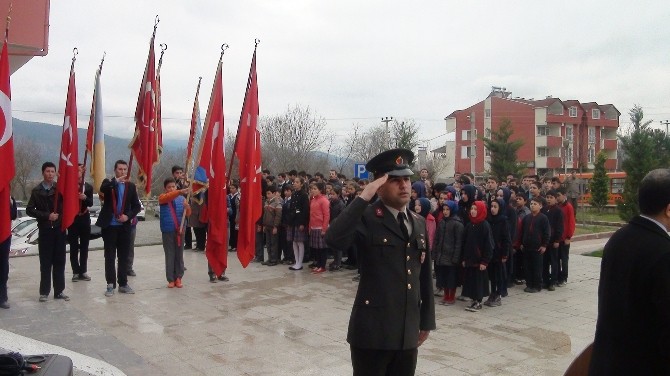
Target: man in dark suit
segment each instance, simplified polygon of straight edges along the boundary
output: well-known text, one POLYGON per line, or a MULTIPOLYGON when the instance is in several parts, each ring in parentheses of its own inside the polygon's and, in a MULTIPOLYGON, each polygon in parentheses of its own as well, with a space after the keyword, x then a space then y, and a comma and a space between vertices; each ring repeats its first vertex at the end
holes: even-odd
POLYGON ((414 173, 408 168, 414 156, 410 150, 395 149, 381 153, 368 162, 366 169, 374 174, 376 179, 367 185, 361 194, 331 223, 326 235, 326 242, 329 246, 347 249, 353 242, 359 250, 360 282, 350 318, 347 339, 350 345, 354 375, 414 375, 417 360, 418 348, 428 337, 430 331, 436 328, 432 286, 431 265, 425 258, 427 247, 427 237, 424 219, 406 209, 410 199, 410 176, 414 173), (370 205, 376 194, 380 199, 370 205))
POLYGON ((141 211, 141 207, 135 184, 127 181, 128 165, 124 160, 117 160, 114 169, 115 178, 103 180, 100 189, 100 195, 104 200, 96 225, 101 228, 104 243, 105 273, 107 284, 105 296, 112 296, 118 283, 120 293, 134 294, 134 290, 127 284, 127 273, 128 255, 130 244, 131 220, 141 211), (114 263, 118 257, 118 275, 114 263))
POLYGON ((91 229, 89 208, 93 205, 93 186, 83 181, 83 174, 85 167, 83 164, 79 164, 79 171, 80 187, 79 191, 80 207, 80 211, 75 217, 73 223, 68 229, 67 240, 70 247, 70 261, 73 273, 72 282, 87 281, 91 280, 87 273, 87 262, 91 229))
POLYGON ((589 375, 670 375, 670 234, 670 169, 658 169, 650 172, 641 181, 639 189, 639 201, 640 215, 633 218, 628 225, 617 231, 605 245, 600 274, 598 316, 589 375))
POLYGON ((42 166, 43 181, 33 188, 26 210, 28 215, 37 219, 39 231, 38 246, 41 279, 39 290, 40 294, 39 301, 46 302, 51 289, 51 283, 53 279, 54 299, 69 301, 69 297, 63 293, 65 286, 65 266, 66 262, 65 239, 65 231, 61 231, 61 218, 63 206, 63 196, 57 193, 56 182, 56 165, 51 162, 45 162, 42 166))

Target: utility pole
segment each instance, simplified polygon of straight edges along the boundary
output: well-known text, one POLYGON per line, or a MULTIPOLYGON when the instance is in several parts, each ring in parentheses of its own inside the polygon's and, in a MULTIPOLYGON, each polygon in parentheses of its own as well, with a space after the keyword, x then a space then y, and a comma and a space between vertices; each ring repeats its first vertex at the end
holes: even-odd
POLYGON ((382 117, 381 121, 384 123, 385 123, 386 129, 386 134, 387 140, 386 145, 390 150, 391 146, 391 137, 388 123, 392 121, 393 121, 393 117, 382 117))
POLYGON ((665 125, 666 129, 666 136, 668 133, 668 127, 670 123, 670 120, 663 120, 665 121, 660 121, 661 126, 662 125, 665 125))

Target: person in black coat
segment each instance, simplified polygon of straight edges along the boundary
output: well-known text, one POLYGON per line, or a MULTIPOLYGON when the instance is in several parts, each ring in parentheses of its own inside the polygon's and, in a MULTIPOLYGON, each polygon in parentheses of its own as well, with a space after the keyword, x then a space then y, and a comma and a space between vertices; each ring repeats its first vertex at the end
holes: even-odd
POLYGON ((658 169, 650 172, 642 180, 638 191, 640 215, 635 217, 625 226, 615 232, 604 247, 598 292, 598 315, 589 375, 670 375, 670 324, 670 238, 670 169, 658 169))
POLYGON ((350 319, 347 337, 350 347, 354 375, 413 375, 416 367, 418 348, 428 337, 430 331, 436 329, 433 293, 431 263, 426 257, 427 237, 424 218, 406 209, 410 199, 410 177, 412 173, 408 166, 413 158, 413 152, 403 149, 394 149, 382 153, 367 162, 366 169, 374 174, 376 179, 365 186, 360 196, 354 199, 330 225, 325 238, 327 245, 345 248, 352 243, 356 243, 359 252, 360 280, 350 319), (379 196, 379 200, 369 205, 376 192, 379 196))
POLYGON ((134 290, 127 283, 128 254, 130 245, 131 221, 141 210, 141 206, 135 184, 127 181, 128 165, 124 160, 117 160, 114 168, 115 178, 103 180, 99 191, 100 197, 105 198, 96 223, 101 229, 104 243, 105 273, 107 284, 106 296, 112 296, 117 285, 119 286, 119 293, 134 294, 134 290), (118 278, 115 262, 118 257, 118 278))
POLYGON ((291 237, 295 259, 296 263, 288 268, 291 270, 302 270, 305 253, 305 243, 307 239, 307 235, 309 219, 309 198, 306 191, 304 178, 300 177, 296 177, 293 182, 293 188, 294 190, 289 203, 288 220, 288 224, 291 229, 291 237))
POLYGON ((505 204, 503 199, 493 199, 490 203, 490 214, 487 220, 491 227, 494 247, 492 257, 487 269, 491 288, 491 293, 484 304, 491 307, 500 306, 502 294, 506 287, 506 267, 505 263, 509 257, 511 248, 510 232, 508 226, 507 218, 504 212, 505 208, 505 204))
POLYGON ((75 218, 67 233, 67 241, 70 247, 70 262, 73 274, 72 282, 83 281, 90 281, 91 279, 87 273, 87 263, 91 230, 91 222, 89 209, 93 204, 93 189, 92 185, 83 181, 83 173, 86 167, 82 164, 79 164, 79 178, 80 182, 79 189, 80 209, 75 218))
POLYGON ((531 198, 530 207, 531 214, 524 217, 522 221, 520 238, 521 240, 521 250, 523 251, 524 268, 526 275, 526 287, 524 291, 530 293, 536 293, 541 291, 542 285, 542 276, 543 256, 549 244, 550 231, 551 231, 548 218, 541 212, 544 199, 539 196, 531 198))
POLYGON ((543 213, 547 216, 551 229, 550 234, 549 243, 546 251, 543 256, 543 281, 544 287, 551 291, 555 291, 555 286, 558 282, 558 250, 563 237, 564 229, 564 221, 563 212, 559 206, 557 199, 558 193, 554 190, 550 190, 546 192, 545 197, 547 204, 543 209, 543 213))
POLYGON ((55 163, 45 162, 42 166, 43 181, 33 188, 29 201, 26 207, 26 213, 37 220, 39 230, 38 247, 40 266, 40 273, 39 302, 46 302, 51 289, 51 283, 53 279, 54 299, 69 301, 69 297, 63 293, 65 286, 65 267, 66 261, 65 240, 65 231, 60 230, 63 210, 63 196, 57 192, 55 179, 57 175, 55 163))

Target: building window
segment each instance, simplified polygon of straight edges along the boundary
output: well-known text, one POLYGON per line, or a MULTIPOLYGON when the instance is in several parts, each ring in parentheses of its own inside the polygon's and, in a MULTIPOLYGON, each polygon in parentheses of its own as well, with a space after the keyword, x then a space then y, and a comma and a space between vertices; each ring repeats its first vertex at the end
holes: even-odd
POLYGON ((491 151, 487 148, 485 146, 484 150, 485 148, 485 157, 491 157, 491 151))
POLYGON ((572 147, 568 147, 566 150, 566 163, 570 164, 573 163, 573 151, 572 147))
MULTIPOLYGON (((465 141, 470 141, 472 140, 471 135, 471 131, 469 130, 462 130, 462 140, 465 141)), ((477 136, 477 132, 475 128, 474 136, 475 140, 477 136)))
POLYGON ((590 144, 594 144, 596 141, 596 131, 595 127, 589 127, 588 130, 588 143, 590 144))
MULTIPOLYGON (((471 147, 469 146, 461 146, 461 159, 468 159, 473 158, 475 157, 474 153, 471 153, 471 147)), ((474 150, 475 150, 476 153, 476 147, 474 150)))
POLYGON ((492 132, 490 128, 486 128, 485 131, 485 138, 490 139, 491 139, 491 132, 492 132))
POLYGON ((490 118, 491 116, 491 109, 485 109, 485 118, 490 118))
POLYGON ((595 147, 590 147, 588 150, 588 163, 594 163, 595 161, 595 147))
POLYGON ((548 136, 549 134, 549 130, 547 126, 538 126, 537 129, 537 136, 548 136))
POLYGON ((544 147, 538 147, 537 149, 537 153, 538 157, 547 157, 548 155, 548 148, 544 147))
POLYGON ((573 130, 573 126, 571 125, 566 125, 565 132, 565 138, 571 142, 573 142, 574 135, 573 130))
POLYGON ((592 118, 595 119, 600 119, 600 110, 598 109, 592 109, 592 118))
POLYGON ((577 108, 576 106, 573 106, 569 107, 569 117, 577 117, 577 108))

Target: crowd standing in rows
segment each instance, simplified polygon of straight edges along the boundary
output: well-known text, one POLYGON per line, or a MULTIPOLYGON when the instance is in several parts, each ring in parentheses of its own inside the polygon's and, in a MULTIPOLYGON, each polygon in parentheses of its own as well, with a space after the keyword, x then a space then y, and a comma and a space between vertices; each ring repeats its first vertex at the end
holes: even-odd
MULTIPOLYGON (((431 182, 427 169, 422 169, 417 180, 411 186, 410 208, 426 220, 429 259, 433 263, 436 292, 440 304, 453 305, 457 298, 457 288, 462 287, 458 299, 472 301, 467 310, 478 311, 483 304, 492 307, 501 305, 509 287, 526 284, 525 292, 534 293, 544 288, 550 291, 567 283, 570 241, 575 229, 575 202, 580 193, 573 177, 561 183, 558 178, 540 178, 531 174, 519 180, 510 175, 501 180, 490 176, 483 185, 474 185, 472 173, 456 174, 451 184, 431 182)), ((349 179, 331 169, 326 177, 317 171, 314 176, 294 170, 274 176, 269 170, 263 170, 263 214, 257 223, 256 262, 269 266, 286 265, 290 271, 302 271, 306 262, 314 274, 350 269, 360 271, 357 245, 329 247, 324 240, 330 225, 354 200, 370 182, 365 179, 349 179)), ((62 205, 55 204, 55 166, 48 161, 43 167, 43 181, 32 191, 26 213, 38 219, 41 281, 39 301, 46 301, 53 283, 55 299, 70 300, 63 292, 65 285, 65 241, 69 243, 73 282, 91 281, 87 271, 88 242, 90 235, 90 216, 88 209, 92 204, 92 186, 84 182, 81 192, 81 210, 67 233, 60 231, 59 221, 62 205)), ((138 213, 141 208, 135 185, 126 179, 128 164, 121 160, 115 163, 114 177, 103 182, 99 193, 103 203, 97 223, 102 229, 105 252, 106 296, 112 296, 117 288, 120 293, 133 294, 134 290, 128 284, 128 276, 133 276, 134 240, 138 213)), ((159 196, 160 224, 163 240, 168 288, 181 287, 184 273, 183 249, 205 250, 207 231, 207 207, 206 192, 188 196, 189 185, 180 166, 173 166, 172 177, 164 181, 165 192, 159 196)), ((234 180, 228 187, 229 251, 236 251, 242 193, 234 180)), ((216 276, 209 268, 210 282, 227 281, 226 273, 216 276)))

